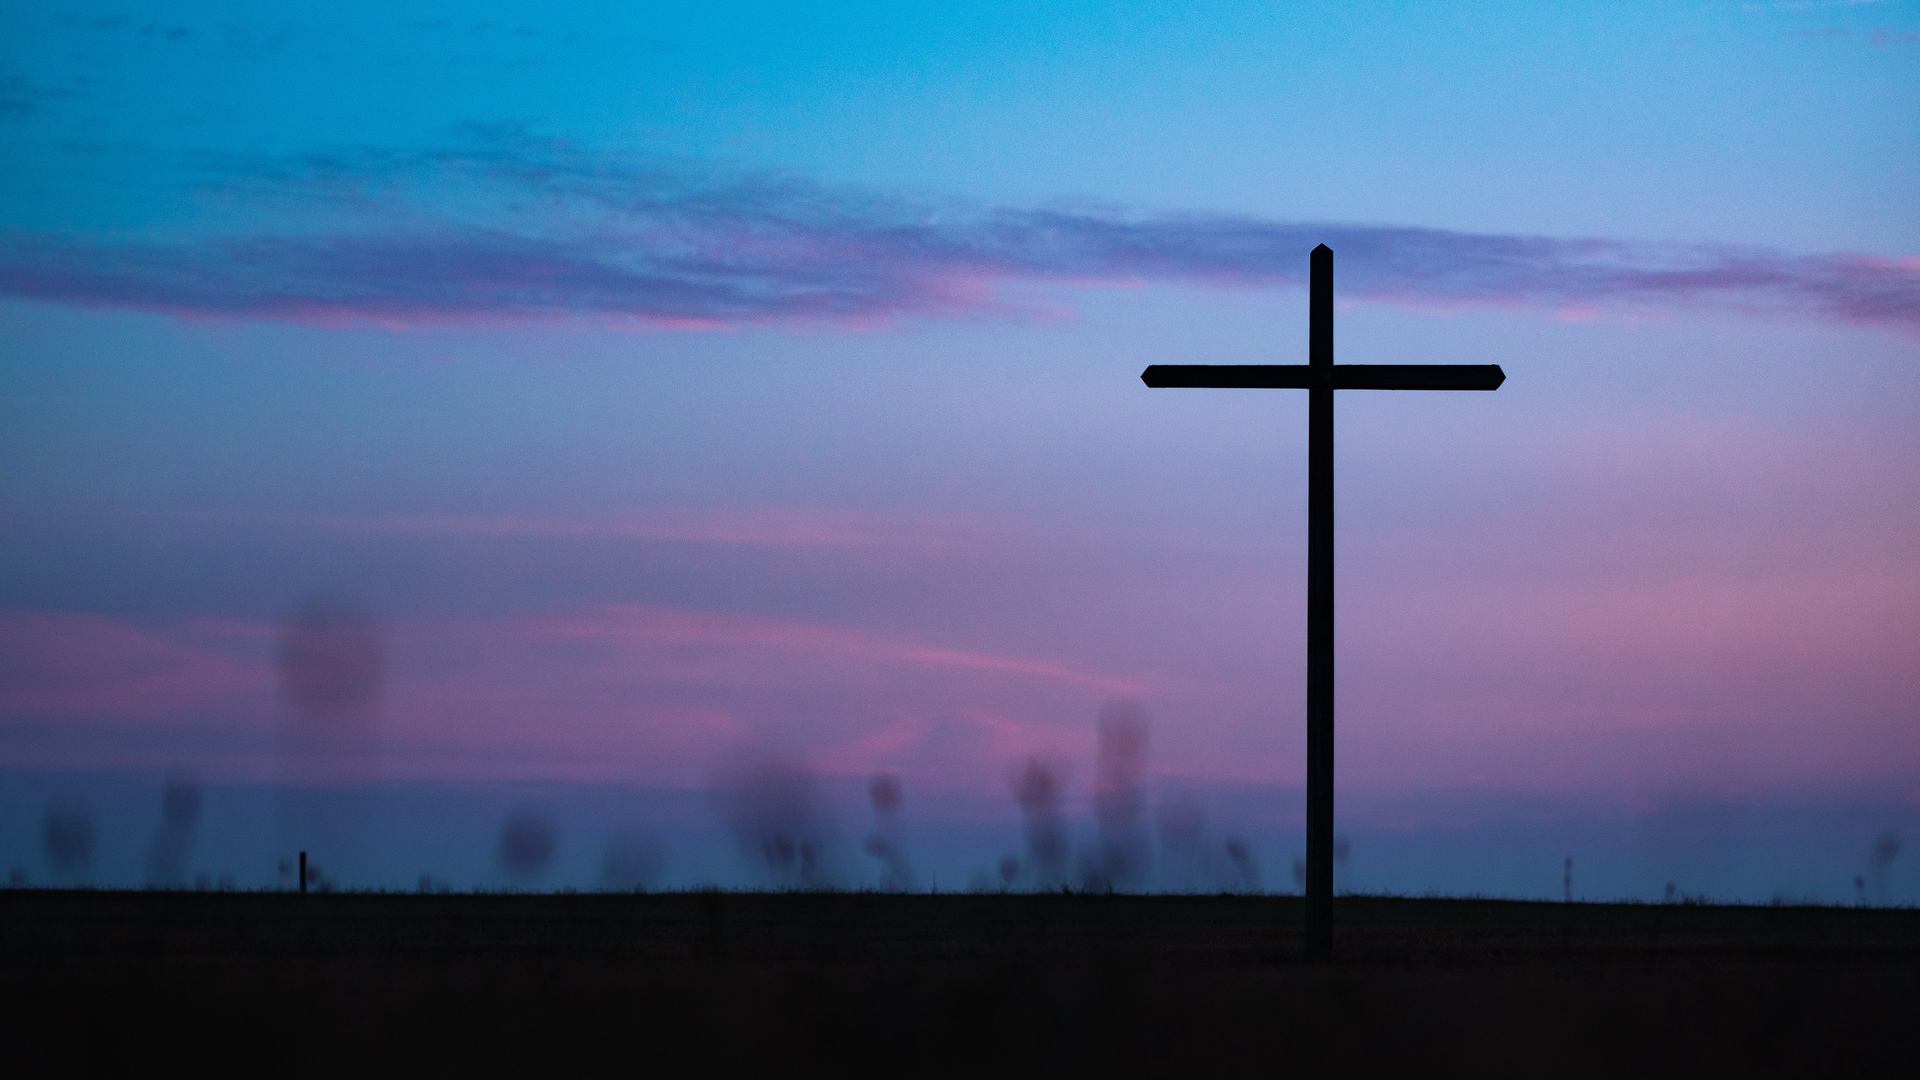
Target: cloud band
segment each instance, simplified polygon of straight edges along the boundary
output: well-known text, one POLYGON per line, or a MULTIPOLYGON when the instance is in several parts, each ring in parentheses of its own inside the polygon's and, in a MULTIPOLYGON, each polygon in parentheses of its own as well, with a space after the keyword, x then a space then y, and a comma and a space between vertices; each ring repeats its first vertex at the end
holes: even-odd
POLYGON ((1343 297, 1419 308, 1493 306, 1556 312, 1729 311, 1920 332, 1920 259, 1845 254, 1797 255, 1762 249, 1470 233, 1434 229, 1284 222, 1217 214, 1133 215, 1106 209, 992 208, 838 188, 786 177, 695 175, 517 152, 372 159, 327 158, 257 169, 246 182, 275 194, 274 209, 211 233, 142 240, 19 230, 0 232, 0 295, 50 302, 159 311, 186 316, 327 323, 419 324, 603 318, 662 326, 728 326, 822 322, 857 325, 1003 309, 996 287, 1015 282, 1265 287, 1303 285, 1306 250, 1325 242, 1340 253, 1343 297))

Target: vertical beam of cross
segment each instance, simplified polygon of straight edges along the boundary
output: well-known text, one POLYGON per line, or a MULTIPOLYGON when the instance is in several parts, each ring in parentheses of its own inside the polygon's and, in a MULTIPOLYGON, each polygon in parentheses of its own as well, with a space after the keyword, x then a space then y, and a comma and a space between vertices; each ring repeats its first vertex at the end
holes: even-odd
MULTIPOLYGON (((1331 381, 1309 389, 1307 707, 1307 765, 1305 931, 1308 953, 1323 958, 1331 948, 1334 838, 1333 819, 1335 653, 1334 390, 1331 381)), ((1309 366, 1331 376, 1333 365, 1333 252, 1322 244, 1310 254, 1309 366)))
POLYGON ((1305 951, 1311 959, 1330 957, 1333 937, 1335 608, 1334 599, 1334 390, 1339 389, 1414 390, 1495 390, 1506 378, 1498 365, 1335 365, 1333 353, 1333 251, 1321 244, 1310 255, 1309 344, 1307 365, 1152 365, 1141 376, 1147 387, 1302 389, 1309 390, 1307 717, 1307 850, 1305 892, 1305 951))

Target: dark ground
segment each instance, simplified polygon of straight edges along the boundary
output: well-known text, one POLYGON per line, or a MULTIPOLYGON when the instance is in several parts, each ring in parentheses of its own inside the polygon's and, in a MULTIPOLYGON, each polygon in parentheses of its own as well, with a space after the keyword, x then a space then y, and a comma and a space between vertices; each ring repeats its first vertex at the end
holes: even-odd
POLYGON ((0 892, 0 1069, 10 1075, 68 1073, 98 1063, 300 1074, 374 1065, 486 1071, 719 1072, 759 1066, 783 1072, 856 1059, 900 1072, 1135 1073, 1209 1068, 1274 1075, 1413 1068, 1423 1073, 1544 1076, 1751 1075, 1920 1075, 1920 911, 1342 898, 1334 962, 1313 966, 1300 959, 1300 901, 1288 898, 1043 895, 736 894, 453 896, 15 891, 0 892))

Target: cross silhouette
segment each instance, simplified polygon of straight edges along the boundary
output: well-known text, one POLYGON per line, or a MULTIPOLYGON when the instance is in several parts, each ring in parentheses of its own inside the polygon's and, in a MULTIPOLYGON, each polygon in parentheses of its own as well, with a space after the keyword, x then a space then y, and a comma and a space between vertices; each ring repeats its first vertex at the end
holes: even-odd
POLYGON ((1308 727, 1307 848, 1305 891, 1305 949, 1311 959, 1327 959, 1332 946, 1334 718, 1334 393, 1335 389, 1397 390, 1496 390, 1506 379, 1498 365, 1336 365, 1333 360, 1333 251, 1322 244, 1310 253, 1309 363, 1302 365, 1151 365, 1141 374, 1147 387, 1298 389, 1309 390, 1309 450, 1307 712, 1308 727))

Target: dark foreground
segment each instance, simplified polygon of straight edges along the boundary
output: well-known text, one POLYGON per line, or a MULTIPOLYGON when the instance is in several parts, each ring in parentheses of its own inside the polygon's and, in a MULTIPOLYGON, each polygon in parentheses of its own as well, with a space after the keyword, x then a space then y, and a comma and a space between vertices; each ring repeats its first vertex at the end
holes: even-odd
POLYGON ((301 1074, 371 1066, 644 1073, 769 1067, 782 1072, 855 1059, 904 1073, 1187 1073, 1200 1068, 1287 1075, 1388 1069, 1559 1077, 1729 1074, 1920 1075, 1920 911, 1341 899, 1334 962, 1315 966, 1300 960, 1300 901, 1287 898, 694 893, 645 896, 408 896, 0 891, 0 1070, 58 1074, 101 1063, 301 1074))

